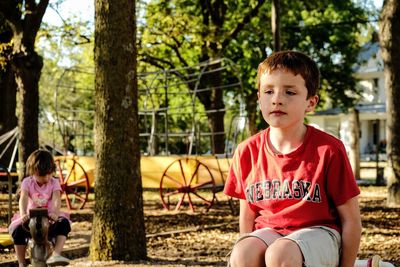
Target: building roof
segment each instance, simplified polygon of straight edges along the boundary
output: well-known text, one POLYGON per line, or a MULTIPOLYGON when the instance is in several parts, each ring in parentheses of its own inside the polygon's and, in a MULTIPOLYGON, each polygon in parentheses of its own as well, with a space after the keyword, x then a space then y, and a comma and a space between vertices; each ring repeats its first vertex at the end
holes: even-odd
POLYGON ((353 67, 353 71, 356 72, 369 72, 374 71, 383 70, 382 65, 383 67, 382 59, 378 55, 380 51, 380 46, 378 42, 369 42, 365 44, 364 44, 359 53, 357 57, 357 62, 353 67), (369 63, 370 59, 371 60, 375 61, 373 63, 369 63))
MULTIPOLYGON (((384 103, 371 103, 369 104, 358 104, 354 107, 361 113, 372 113, 370 114, 377 113, 385 113, 386 111, 386 104, 384 103)), ((316 112, 311 116, 319 116, 334 115, 338 115, 345 112, 340 108, 332 108, 330 109, 324 110, 316 112)))

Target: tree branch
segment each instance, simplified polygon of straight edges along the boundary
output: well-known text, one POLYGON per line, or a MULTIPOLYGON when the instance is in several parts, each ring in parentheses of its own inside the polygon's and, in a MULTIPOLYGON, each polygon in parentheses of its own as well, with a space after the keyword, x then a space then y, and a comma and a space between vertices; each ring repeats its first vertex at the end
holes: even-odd
POLYGON ((250 20, 258 14, 259 10, 266 1, 267 0, 258 0, 258 1, 257 5, 246 14, 242 20, 242 21, 237 24, 236 28, 232 30, 230 34, 226 37, 222 43, 222 51, 225 50, 231 41, 237 38, 237 36, 245 26, 247 24, 251 21, 250 20))
POLYGON ((172 38, 175 42, 176 42, 177 46, 171 45, 167 43, 165 44, 169 47, 175 52, 179 60, 184 66, 188 66, 188 65, 187 61, 183 58, 179 50, 179 48, 181 44, 173 35, 172 38))
POLYGON ((145 53, 141 55, 141 61, 149 63, 149 64, 158 68, 162 70, 165 70, 165 66, 162 64, 164 64, 171 68, 172 69, 176 68, 175 67, 171 62, 160 58, 155 57, 145 53))
POLYGON ((18 9, 18 6, 22 4, 22 0, 1 0, 0 3, 0 13, 6 20, 13 32, 18 32, 22 30, 22 27, 20 19, 22 17, 22 13, 19 7, 18 9))
POLYGON ((25 45, 33 47, 38 30, 39 31, 42 21, 44 15, 49 2, 49 0, 41 0, 36 6, 36 4, 35 0, 26 0, 25 5, 26 14, 25 16, 24 31, 25 45))

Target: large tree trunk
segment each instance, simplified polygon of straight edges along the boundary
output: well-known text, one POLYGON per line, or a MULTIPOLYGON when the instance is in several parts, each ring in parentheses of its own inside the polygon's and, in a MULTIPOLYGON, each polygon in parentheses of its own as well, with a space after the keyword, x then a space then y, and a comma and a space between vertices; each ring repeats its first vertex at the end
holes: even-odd
MULTIPOLYGON (((17 119, 15 114, 16 106, 16 85, 13 73, 12 73, 10 64, 6 64, 5 66, 0 66, 0 105, 1 109, 0 116, 0 135, 1 135, 13 129, 17 126, 17 119)), ((0 33, 0 42, 3 46, 3 50, 1 54, 6 58, 10 58, 12 51, 11 45, 7 45, 7 48, 4 50, 4 44, 11 44, 12 37, 13 35, 11 30, 8 26, 4 18, 0 18, 0 28, 3 30, 0 33)), ((0 158, 0 163, 4 164, 3 163, 0 158)))
POLYGON ((388 205, 400 205, 400 116, 400 49, 400 4, 398 0, 385 0, 383 6, 381 15, 380 36, 380 41, 382 52, 382 56, 384 63, 385 84, 387 100, 387 141, 388 171, 387 184, 388 190, 388 205))
POLYGON ((254 135, 258 132, 257 121, 258 116, 260 116, 260 113, 258 109, 258 103, 257 92, 255 91, 246 96, 246 105, 248 117, 248 123, 250 134, 250 135, 254 135))
POLYGON ((26 176, 25 169, 25 163, 31 153, 39 147, 38 127, 39 105, 39 92, 38 85, 43 64, 41 57, 34 52, 33 53, 18 56, 14 57, 12 64, 14 69, 15 78, 17 85, 17 108, 19 145, 18 144, 19 164, 19 181, 26 176))
POLYGON ((95 180, 96 186, 96 199, 92 238, 90 248, 90 255, 93 260, 137 260, 146 258, 146 246, 140 166, 140 156, 138 126, 137 85, 136 58, 137 53, 136 46, 135 1, 127 0, 114 1, 102 0, 97 0, 95 4, 95 99, 96 103, 95 124, 95 140, 96 162, 95 180))
POLYGON ((19 136, 19 179, 21 180, 25 174, 25 169, 24 165, 28 157, 33 151, 39 147, 38 134, 38 110, 39 98, 38 85, 43 64, 42 58, 34 51, 36 36, 41 24, 43 16, 48 5, 48 0, 32 1, 2 0, 0 3, 0 12, 4 17, 12 32, 13 47, 10 59, 11 69, 14 75, 17 88, 17 110, 16 112, 18 120, 19 136))
MULTIPOLYGON (((17 118, 15 113, 16 107, 16 85, 14 77, 9 65, 5 70, 0 72, 0 105, 1 109, 0 116, 0 135, 1 135, 13 129, 17 126, 17 118)), ((13 145, 7 149, 4 155, 0 159, 0 164, 6 167, 10 166, 9 165, 13 150, 13 145)), ((1 147, 5 149, 5 144, 1 147)))
MULTIPOLYGON (((209 73, 200 76, 200 88, 196 89, 202 89, 209 88, 209 90, 197 94, 197 96, 202 104, 203 104, 207 113, 208 123, 211 134, 210 138, 211 150, 212 154, 217 154, 225 152, 225 133, 224 124, 225 106, 223 100, 223 90, 220 88, 223 84, 221 72, 217 70, 221 67, 221 61, 220 63, 211 65, 207 70, 209 73)), ((207 56, 203 57, 207 59, 207 56)))

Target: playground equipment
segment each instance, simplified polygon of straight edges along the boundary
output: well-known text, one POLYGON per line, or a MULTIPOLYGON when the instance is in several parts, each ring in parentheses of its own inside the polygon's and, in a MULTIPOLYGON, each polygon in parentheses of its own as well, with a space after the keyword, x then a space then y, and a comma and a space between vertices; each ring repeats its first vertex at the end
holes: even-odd
POLYGON ((30 255, 31 263, 33 267, 46 267, 46 261, 48 257, 51 247, 48 240, 49 221, 48 216, 48 210, 44 208, 36 208, 30 210, 29 213, 30 218, 29 225, 29 230, 31 234, 32 238, 29 243, 30 251, 30 255))
MULTIPOLYGON (((217 59, 186 68, 142 73, 138 73, 139 97, 139 117, 142 185, 144 189, 159 189, 161 201, 165 209, 180 209, 186 202, 193 211, 196 205, 204 205, 209 209, 216 201, 216 193, 222 190, 229 169, 230 159, 237 143, 245 137, 246 116, 242 96, 242 83, 233 63, 227 59, 217 59)), ((41 127, 42 146, 64 155, 55 156, 57 169, 55 174, 59 179, 64 192, 63 196, 69 209, 83 208, 88 199, 89 190, 95 186, 93 171, 95 167, 94 159, 88 152, 93 150, 92 130, 93 104, 82 101, 92 99, 93 89, 82 87, 77 79, 93 78, 93 73, 77 69, 67 69, 62 74, 57 84, 55 95, 54 115, 49 112, 45 113, 50 127, 41 127), (57 148, 57 143, 63 146, 57 148), (42 141, 49 140, 52 135, 52 141, 42 141)))
MULTIPOLYGON (((233 152, 237 143, 244 139, 246 118, 242 96, 242 83, 233 63, 227 59, 217 59, 186 68, 152 72, 138 73, 139 98, 139 117, 142 183, 144 188, 159 189, 162 205, 167 209, 180 209, 186 202, 193 211, 196 205, 205 205, 208 209, 215 203, 216 195, 223 187, 233 152), (218 119, 221 127, 211 127, 218 119), (207 106, 208 101, 215 101, 207 106)), ((95 166, 94 158, 83 153, 92 147, 92 138, 86 125, 87 117, 93 115, 93 111, 82 106, 82 97, 75 97, 75 103, 62 101, 72 92, 86 94, 90 90, 78 85, 80 81, 73 81, 76 77, 89 75, 87 71, 76 69, 67 69, 61 76, 55 94, 55 118, 65 151, 70 147, 75 148, 74 154, 69 156, 61 156, 57 158, 60 171, 64 178, 60 179, 68 187, 67 203, 70 208, 83 206, 87 199, 88 190, 95 185, 93 177, 95 166), (81 149, 79 144, 85 144, 86 148, 81 149), (75 200, 68 200, 69 196, 75 200)))
POLYGON ((55 176, 59 178, 61 187, 63 191, 63 199, 64 197, 68 208, 71 210, 78 209, 82 209, 88 199, 88 196, 90 191, 89 178, 87 173, 79 162, 73 158, 61 157, 55 157, 56 172, 55 176))

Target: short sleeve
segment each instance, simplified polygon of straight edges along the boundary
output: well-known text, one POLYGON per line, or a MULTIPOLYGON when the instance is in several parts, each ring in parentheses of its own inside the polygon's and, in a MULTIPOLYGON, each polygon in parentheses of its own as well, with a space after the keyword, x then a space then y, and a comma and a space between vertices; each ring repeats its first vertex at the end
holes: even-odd
POLYGON ((27 177, 23 179, 21 185, 21 191, 25 191, 29 192, 30 190, 29 191, 31 177, 27 177))
POLYGON ((55 191, 62 191, 62 190, 59 180, 55 178, 52 178, 52 182, 53 186, 52 184, 53 190, 52 188, 53 193, 55 191))
POLYGON ((360 194, 360 190, 356 182, 352 169, 343 144, 340 141, 339 144, 335 150, 333 151, 328 165, 327 172, 327 191, 335 206, 339 206, 345 203, 350 199, 360 194))
POLYGON ((245 195, 242 184, 240 164, 241 158, 240 147, 239 145, 235 152, 232 159, 232 163, 229 170, 227 179, 225 183, 224 192, 225 194, 232 197, 241 199, 245 199, 245 195))

